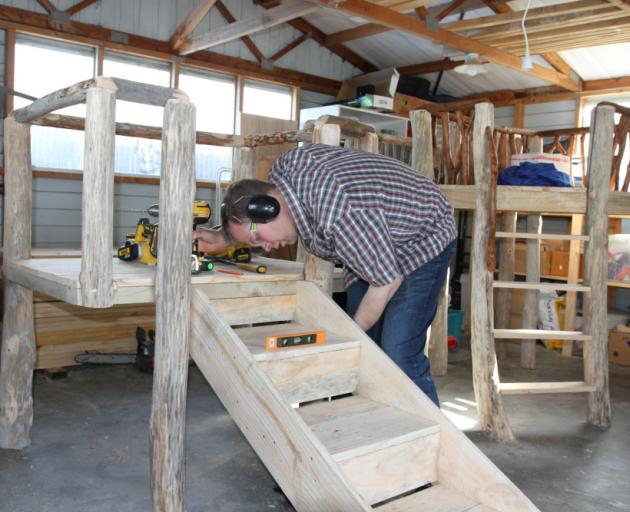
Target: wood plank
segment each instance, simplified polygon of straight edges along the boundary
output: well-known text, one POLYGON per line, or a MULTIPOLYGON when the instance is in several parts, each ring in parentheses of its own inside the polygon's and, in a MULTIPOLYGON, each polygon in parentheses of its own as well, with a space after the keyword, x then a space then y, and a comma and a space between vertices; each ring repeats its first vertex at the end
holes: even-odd
POLYGON ((90 87, 87 91, 84 154, 84 184, 82 189, 81 238, 82 255, 79 281, 82 304, 88 307, 110 307, 113 303, 114 286, 113 281, 113 262, 110 251, 113 246, 115 119, 116 92, 103 83, 95 87, 90 87))
MULTIPOLYGON (((240 39, 255 57, 258 62, 263 62, 264 56, 249 36, 244 36, 240 38, 240 39)), ((226 21, 231 24, 237 21, 229 10, 221 0, 217 0, 216 5, 217 9, 221 14, 226 21)))
POLYGON ((318 9, 317 5, 299 0, 289 0, 278 6, 270 9, 261 16, 256 16, 252 18, 235 22, 224 27, 192 38, 188 40, 179 47, 178 52, 181 55, 186 55, 237 39, 291 20, 310 13, 318 9))
POLYGON ((299 409, 314 433, 338 462, 343 472, 358 491, 368 502, 375 503, 423 485, 437 479, 436 459, 439 442, 439 426, 395 408, 380 404, 367 408, 364 399, 359 397, 361 408, 367 409, 360 412, 352 404, 358 397, 350 397, 326 402, 313 403, 299 409), (313 416, 326 416, 325 420, 317 422, 312 421, 313 416), (315 408, 315 412, 307 411, 315 408))
POLYGON ((348 484, 331 456, 321 449, 321 445, 293 408, 286 402, 233 331, 210 304, 201 292, 194 291, 192 322, 191 353, 196 363, 232 417, 285 494, 297 510, 353 510, 366 512, 371 509, 348 484))
POLYGON ((492 328, 493 295, 492 288, 493 275, 488 269, 488 259, 487 250, 489 235, 490 214, 488 206, 490 195, 494 193, 491 189, 491 165, 486 136, 488 126, 492 129, 494 117, 494 107, 488 103, 475 104, 472 150, 473 155, 476 196, 473 230, 473 245, 471 255, 471 349, 473 368, 473 384, 480 423, 483 430, 504 442, 513 441, 514 437, 498 389, 499 381, 495 346, 492 328))
POLYGON ((189 12, 182 22, 178 26, 168 42, 174 52, 183 44, 186 39, 201 22, 218 0, 205 0, 189 11, 189 12))
POLYGON ((296 320, 305 323, 316 323, 327 329, 361 340, 361 357, 359 381, 357 392, 360 397, 392 406, 439 424, 441 441, 438 457, 438 470, 440 482, 451 487, 455 487, 472 496, 476 496, 480 503, 491 504, 501 510, 512 510, 517 506, 524 512, 534 512, 539 511, 523 494, 454 424, 447 419, 433 403, 382 351, 356 324, 347 321, 347 316, 341 308, 332 302, 312 283, 298 282, 299 303, 296 312, 296 320))
POLYGON ((585 286, 576 284, 564 283, 534 282, 512 281, 493 281, 493 288, 507 288, 516 289, 548 291, 560 291, 583 292, 590 292, 590 286, 585 286))
POLYGON ((191 292, 190 262, 192 231, 191 221, 195 191, 195 129, 196 109, 192 103, 183 99, 168 100, 164 109, 160 191, 160 233, 158 239, 158 255, 168 255, 168 265, 158 262, 155 279, 156 297, 156 323, 155 356, 150 431, 151 455, 150 459, 152 500, 154 510, 185 511, 185 453, 184 449, 189 347, 191 292))
POLYGON ((99 1, 100 0, 82 0, 73 5, 65 10, 65 12, 72 16, 83 10, 89 6, 99 1))
MULTIPOLYGON (((499 281, 514 281, 515 247, 514 239, 508 238, 502 239, 498 242, 498 276, 499 281)), ((512 298, 513 296, 511 288, 504 288, 497 291, 494 296, 494 325, 498 328, 506 328, 510 327, 511 318, 512 298)), ((512 232, 516 230, 518 216, 517 212, 502 212, 500 219, 500 228, 512 232)), ((507 351, 505 345, 499 344, 496 348, 497 358, 501 360, 507 358, 507 351)), ((496 232, 495 237, 502 238, 497 236, 500 232, 496 232)))
POLYGON ((606 205, 609 199, 609 185, 613 151, 614 107, 606 105, 601 105, 595 108, 591 122, 588 168, 588 189, 589 201, 585 224, 585 233, 590 236, 590 241, 586 246, 584 256, 585 263, 584 274, 584 282, 592 287, 591 293, 584 302, 584 331, 593 335, 593 342, 585 345, 583 352, 584 366, 584 379, 586 383, 595 387, 595 391, 588 395, 588 419, 590 423, 601 427, 608 426, 611 420, 611 408, 609 392, 607 306, 607 273, 608 243, 606 205))
POLYGON ((376 23, 366 23, 355 27, 339 31, 328 35, 325 40, 326 44, 331 45, 335 45, 375 35, 392 30, 376 23))
POLYGON ((231 325, 241 325, 255 323, 287 321, 293 320, 296 306, 296 295, 288 295, 286 296, 241 298, 235 299, 226 299, 212 300, 211 302, 223 319, 231 325))
POLYGON ((498 238, 518 238, 527 239, 550 240, 565 240, 588 241, 589 237, 585 235, 573 234, 558 234, 542 233, 540 234, 536 233, 514 232, 507 232, 499 231, 494 235, 498 238))
POLYGON ((592 336, 578 331, 543 330, 535 329, 494 329, 493 332, 495 339, 554 339, 588 341, 592 340, 592 336))
POLYGON ((567 393, 585 393, 594 391, 596 387, 588 385, 583 382, 521 382, 519 383, 501 383, 500 388, 501 393, 506 395, 519 394, 544 394, 567 393))
MULTIPOLYGON (((484 59, 522 72, 520 58, 444 29, 430 30, 422 20, 395 12, 390 9, 362 0, 347 0, 342 3, 335 5, 335 9, 346 14, 359 16, 368 21, 380 24, 439 44, 443 44, 465 52, 474 52, 484 59)), ((572 91, 578 91, 580 86, 570 78, 552 69, 548 69, 538 65, 534 65, 534 69, 527 74, 555 84, 572 91)), ((330 5, 326 0, 313 0, 324 6, 330 5)))
MULTIPOLYGON (((537 238, 527 239, 526 256, 526 279, 528 283, 538 285, 540 282, 540 258, 541 248, 540 239, 537 238)), ((526 329, 535 329, 538 325, 538 311, 539 297, 538 288, 526 288, 522 318, 523 322, 522 327, 526 329)), ((535 341, 530 341, 526 339, 521 342, 521 352, 520 357, 521 367, 529 369, 535 369, 536 353, 535 341)), ((538 214, 531 214, 527 216, 527 231, 539 235, 542 233, 542 216, 538 214)))
MULTIPOLYGON (((569 248, 569 265, 567 275, 567 282, 571 284, 579 281, 580 259, 580 242, 576 240, 571 240, 569 248)), ((566 296, 566 301, 563 328, 567 330, 574 330, 575 324, 577 305, 577 296, 575 292, 569 292, 566 296)), ((581 215, 572 215, 570 231, 573 236, 581 234, 583 231, 584 217, 581 215)), ((562 353, 564 357, 571 357, 573 352, 573 341, 568 341, 563 344, 562 353)))
POLYGON ((415 512, 423 510, 431 510, 431 512, 468 512, 479 503, 478 502, 442 485, 433 485, 432 487, 395 500, 375 508, 380 512, 415 512))

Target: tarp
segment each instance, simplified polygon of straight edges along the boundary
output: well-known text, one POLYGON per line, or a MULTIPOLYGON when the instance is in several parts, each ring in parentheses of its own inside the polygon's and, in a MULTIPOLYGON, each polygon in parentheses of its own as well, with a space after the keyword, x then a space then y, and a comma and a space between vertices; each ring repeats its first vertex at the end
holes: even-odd
POLYGON ((565 173, 556 170, 553 164, 547 163, 524 162, 519 165, 510 167, 500 172, 498 176, 498 185, 538 186, 565 187, 573 187, 572 177, 565 173))

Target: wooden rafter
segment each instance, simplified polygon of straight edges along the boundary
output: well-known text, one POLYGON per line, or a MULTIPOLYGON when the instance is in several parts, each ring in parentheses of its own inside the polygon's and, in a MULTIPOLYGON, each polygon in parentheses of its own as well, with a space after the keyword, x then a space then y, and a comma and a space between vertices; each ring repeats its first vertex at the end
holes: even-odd
POLYGON ((354 52, 340 44, 332 45, 326 43, 326 39, 327 35, 309 22, 302 18, 297 18, 287 22, 290 26, 303 33, 310 33, 313 40, 333 53, 352 64, 359 69, 366 73, 378 70, 376 66, 354 52))
POLYGON ((326 44, 335 45, 350 41, 367 37, 390 31, 391 29, 376 23, 368 23, 349 29, 336 32, 327 36, 326 39, 326 44))
POLYGON ((58 9, 48 0, 37 0, 37 3, 41 6, 46 10, 48 14, 52 14, 58 9))
POLYGON ((446 58, 441 60, 400 67, 396 69, 403 75, 418 75, 450 70, 461 64, 461 62, 454 61, 450 59, 446 58))
POLYGON ((302 16, 318 9, 316 4, 299 0, 290 0, 274 8, 271 8, 262 15, 258 15, 248 19, 237 21, 225 27, 211 31, 205 34, 193 37, 189 39, 179 47, 178 52, 181 55, 186 55, 218 45, 261 31, 302 16))
MULTIPOLYGON (((240 38, 245 45, 255 57, 258 62, 262 62, 264 60, 264 56, 257 46, 249 36, 244 36, 240 38)), ((231 24, 236 22, 235 18, 229 10, 221 0, 217 0, 216 3, 217 10, 218 10, 226 21, 231 24)))
MULTIPOLYGON (((22 32, 69 40, 85 44, 98 45, 104 48, 120 51, 127 51, 160 59, 168 60, 173 58, 173 54, 167 41, 162 41, 132 34, 116 32, 100 26, 74 21, 62 24, 55 24, 49 15, 12 7, 0 5, 0 29, 14 29, 22 32), (127 40, 126 45, 116 42, 121 36, 127 40)), ((180 63, 227 73, 236 73, 248 77, 274 81, 330 95, 336 95, 342 82, 323 77, 275 66, 271 69, 266 69, 256 62, 213 52, 199 52, 182 60, 180 63)))
MULTIPOLYGON (((396 12, 362 0, 347 0, 335 6, 335 9, 350 15, 360 16, 368 21, 381 24, 400 31, 460 50, 467 53, 477 53, 480 58, 521 72, 521 60, 516 56, 496 49, 492 47, 443 29, 431 31, 422 20, 396 12)), ((548 69, 539 65, 534 65, 534 69, 526 73, 532 76, 552 83, 573 91, 578 91, 581 86, 570 78, 554 70, 548 69)), ((322 5, 328 5, 326 0, 311 0, 322 5)))
POLYGON ((311 34, 303 34, 297 38, 292 42, 274 54, 270 59, 271 61, 275 62, 283 57, 294 49, 296 48, 304 42, 311 38, 311 34))
POLYGON ((79 2, 66 9, 65 12, 72 16, 76 14, 91 5, 99 1, 100 0, 83 0, 79 2))
POLYGON ((169 41, 170 46, 174 51, 178 50, 197 26, 198 26, 215 4, 217 0, 204 0, 204 1, 192 9, 176 29, 169 41))
POLYGON ((453 0, 450 4, 436 15, 436 20, 441 20, 453 13, 468 0, 453 0))

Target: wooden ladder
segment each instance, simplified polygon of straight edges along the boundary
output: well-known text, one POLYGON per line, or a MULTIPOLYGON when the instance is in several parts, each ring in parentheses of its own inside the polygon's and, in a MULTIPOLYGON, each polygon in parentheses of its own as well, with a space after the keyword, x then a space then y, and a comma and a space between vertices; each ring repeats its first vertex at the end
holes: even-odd
POLYGON ((306 281, 243 283, 237 287, 225 288, 194 286, 191 316, 191 356, 247 439, 298 511, 346 511, 378 509, 384 511, 533 511, 538 510, 506 476, 477 449, 331 299, 314 284, 306 281), (265 351, 265 336, 273 334, 302 332, 323 329, 328 337, 327 343, 274 351, 265 351))
MULTIPOLYGON (((612 134, 614 126, 614 108, 606 106, 597 106, 591 123, 588 186, 585 192, 585 204, 566 204, 568 214, 586 212, 584 234, 558 235, 543 235, 540 213, 528 214, 528 233, 514 233, 516 219, 505 223, 503 232, 494 233, 496 185, 492 185, 496 168, 487 134, 491 132, 495 109, 489 104, 476 104, 473 132, 473 146, 476 195, 475 202, 473 244, 471 262, 471 350, 473 366, 473 380, 480 424, 482 428, 501 441, 513 441, 514 437, 503 403, 503 395, 514 394, 583 392, 587 394, 589 422, 600 427, 609 426, 611 413, 608 380, 607 339, 607 205, 612 155, 612 134), (522 362, 525 367, 533 367, 535 340, 543 338, 584 341, 584 381, 570 382, 500 383, 494 339, 522 340, 522 362), (585 243, 584 287, 577 284, 540 283, 540 240, 548 237, 572 240, 572 244, 585 243), (584 295, 584 331, 541 331, 536 328, 537 292, 542 290, 562 290, 573 293, 581 291, 584 295), (521 237, 528 238, 527 267, 528 281, 524 283, 507 280, 504 273, 500 281, 494 281, 494 236, 506 238, 521 237), (529 291, 523 316, 526 323, 523 329, 494 329, 494 289, 505 290, 510 288, 521 288, 529 291)), ((532 205, 536 200, 536 188, 532 188, 532 205)), ((562 201, 560 190, 557 199, 562 201)))

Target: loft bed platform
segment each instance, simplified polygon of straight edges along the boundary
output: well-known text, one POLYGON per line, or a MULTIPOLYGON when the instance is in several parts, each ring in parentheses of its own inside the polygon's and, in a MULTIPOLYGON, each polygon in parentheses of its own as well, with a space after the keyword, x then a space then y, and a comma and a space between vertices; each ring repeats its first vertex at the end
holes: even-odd
MULTIPOLYGON (((11 281, 33 290, 53 297, 73 305, 84 306, 79 278, 81 269, 81 259, 76 257, 37 258, 9 261, 5 262, 5 276, 11 281)), ((217 264, 213 271, 191 276, 192 285, 226 285, 233 284, 236 288, 244 284, 304 280, 303 263, 258 257, 253 259, 252 263, 267 265, 267 272, 262 274, 245 271, 228 264, 217 264), (217 270, 219 269, 239 274, 229 274, 217 270)), ((151 303, 155 301, 154 286, 157 267, 144 265, 138 262, 124 262, 113 258, 113 304, 151 303)), ((228 287, 222 286, 218 295, 224 294, 229 295, 228 287)))
MULTIPOLYGON (((518 186, 506 186, 498 185, 496 196, 496 211, 517 211, 521 213, 570 214, 586 214, 587 193, 586 189, 576 188, 548 187, 518 186)), ((446 196, 455 210, 475 210, 475 185, 440 185, 440 189, 446 196)), ((608 216, 630 216, 630 193, 621 191, 610 191, 608 196, 607 211, 608 216)))

